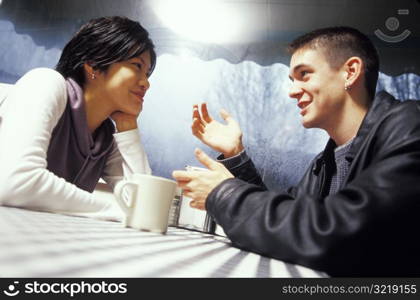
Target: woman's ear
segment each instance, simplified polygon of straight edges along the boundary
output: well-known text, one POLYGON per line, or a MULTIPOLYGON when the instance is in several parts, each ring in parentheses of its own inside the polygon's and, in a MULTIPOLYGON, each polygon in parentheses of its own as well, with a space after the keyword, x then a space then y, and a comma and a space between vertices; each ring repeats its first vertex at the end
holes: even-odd
POLYGON ((92 66, 88 63, 84 63, 83 66, 85 72, 85 76, 86 80, 94 80, 96 77, 95 71, 92 66))

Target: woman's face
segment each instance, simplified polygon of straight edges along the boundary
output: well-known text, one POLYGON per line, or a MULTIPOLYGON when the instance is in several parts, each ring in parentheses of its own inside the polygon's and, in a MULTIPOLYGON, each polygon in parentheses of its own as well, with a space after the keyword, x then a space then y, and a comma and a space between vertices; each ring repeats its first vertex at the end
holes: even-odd
POLYGON ((113 112, 118 111, 137 116, 142 111, 144 99, 146 92, 150 86, 147 75, 150 69, 151 63, 150 55, 149 51, 145 51, 140 56, 132 58, 128 60, 111 64, 107 71, 98 73, 97 78, 101 85, 101 94, 109 105, 111 105, 113 112))

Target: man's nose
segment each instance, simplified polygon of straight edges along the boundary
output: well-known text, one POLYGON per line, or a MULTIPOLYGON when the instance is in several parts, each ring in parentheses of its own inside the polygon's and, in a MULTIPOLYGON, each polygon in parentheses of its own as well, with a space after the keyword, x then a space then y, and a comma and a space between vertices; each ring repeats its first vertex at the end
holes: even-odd
POLYGON ((298 85, 293 83, 290 88, 289 92, 289 96, 290 98, 299 99, 302 94, 302 90, 298 85))

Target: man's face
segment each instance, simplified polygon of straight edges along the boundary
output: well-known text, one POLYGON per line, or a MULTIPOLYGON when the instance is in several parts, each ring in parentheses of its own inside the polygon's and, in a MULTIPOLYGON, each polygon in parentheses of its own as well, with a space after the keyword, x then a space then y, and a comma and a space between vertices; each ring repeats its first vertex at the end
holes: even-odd
POLYGON ((295 98, 298 102, 297 104, 301 110, 300 113, 302 117, 302 123, 305 128, 321 128, 328 131, 336 126, 341 119, 342 114, 344 113, 345 95, 344 85, 345 83, 345 73, 343 69, 336 70, 331 68, 322 50, 316 49, 307 49, 303 48, 295 52, 291 58, 290 67, 290 78, 293 82, 289 94, 290 98, 295 98))

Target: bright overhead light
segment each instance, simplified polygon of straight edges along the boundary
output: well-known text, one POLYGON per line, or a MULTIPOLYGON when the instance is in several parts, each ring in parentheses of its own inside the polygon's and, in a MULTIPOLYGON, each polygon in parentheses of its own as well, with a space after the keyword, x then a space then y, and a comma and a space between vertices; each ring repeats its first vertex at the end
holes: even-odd
POLYGON ((224 3, 220 0, 155 0, 153 2, 156 13, 165 26, 182 36, 186 38, 198 41, 212 43, 231 43, 239 40, 240 36, 241 23, 237 14, 228 3, 224 3))

